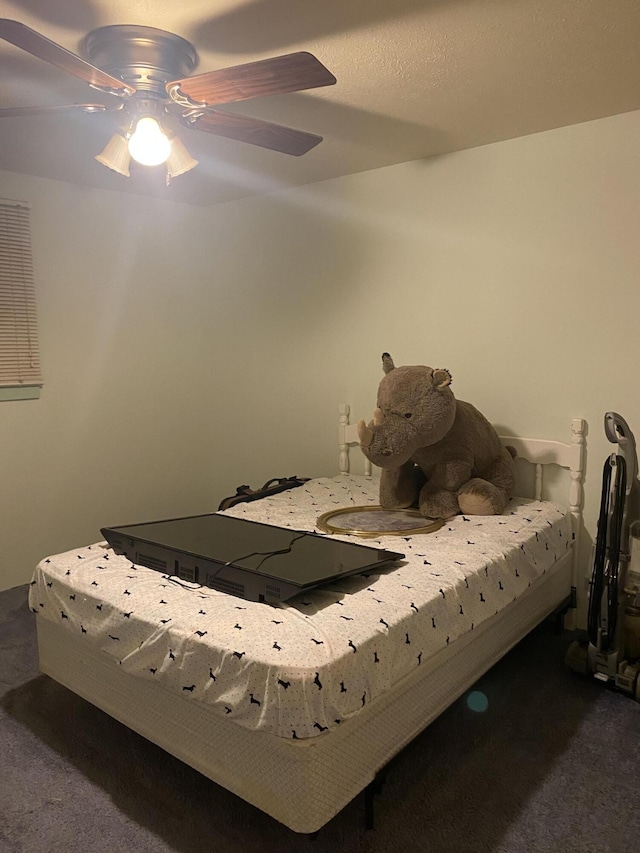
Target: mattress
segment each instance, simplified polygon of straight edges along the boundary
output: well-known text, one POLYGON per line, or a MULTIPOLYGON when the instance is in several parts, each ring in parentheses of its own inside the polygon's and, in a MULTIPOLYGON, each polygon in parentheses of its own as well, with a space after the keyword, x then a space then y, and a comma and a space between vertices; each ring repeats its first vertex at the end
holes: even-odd
MULTIPOLYGON (((57 625, 80 643, 114 660, 122 672, 163 686, 182 698, 208 707, 213 714, 249 729, 293 740, 313 739, 353 718, 460 638, 469 635, 521 597, 571 549, 572 529, 568 511, 555 503, 513 499, 503 517, 456 517, 435 533, 367 540, 371 544, 406 554, 398 567, 344 579, 276 606, 247 601, 209 589, 201 589, 134 564, 98 543, 47 558, 37 566, 30 589, 30 605, 39 618, 57 625)), ((227 510, 227 514, 298 530, 314 530, 318 515, 340 506, 376 504, 378 482, 351 475, 313 480, 297 489, 227 510)))

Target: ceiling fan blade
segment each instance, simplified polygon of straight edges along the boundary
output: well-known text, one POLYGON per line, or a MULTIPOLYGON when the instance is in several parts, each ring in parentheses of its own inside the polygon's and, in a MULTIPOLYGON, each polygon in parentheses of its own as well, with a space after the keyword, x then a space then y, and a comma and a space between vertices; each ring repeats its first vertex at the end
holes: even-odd
POLYGON ((80 57, 42 35, 20 22, 0 17, 0 38, 33 55, 84 81, 94 88, 118 95, 131 95, 136 92, 132 87, 87 62, 80 57))
POLYGON ((72 105, 48 106, 43 106, 39 107, 35 106, 22 107, 0 108, 0 118, 25 116, 61 112, 78 111, 88 113, 107 112, 120 110, 124 105, 120 104, 114 107, 109 107, 102 104, 70 104, 72 105))
POLYGON ((200 104, 223 104, 256 97, 281 94, 335 84, 336 79, 317 58, 307 52, 298 52, 201 74, 167 83, 166 88, 171 97, 178 101, 181 94, 200 104))
POLYGON ((322 141, 320 136, 238 114, 214 110, 209 110, 196 118, 186 117, 185 123, 192 128, 279 152, 296 156, 303 155, 322 141))

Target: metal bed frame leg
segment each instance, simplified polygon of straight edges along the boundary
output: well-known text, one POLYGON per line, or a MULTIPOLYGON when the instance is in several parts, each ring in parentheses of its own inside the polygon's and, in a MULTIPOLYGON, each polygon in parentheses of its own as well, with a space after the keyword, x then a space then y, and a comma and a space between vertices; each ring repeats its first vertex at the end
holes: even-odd
MULTIPOLYGON (((386 777, 386 767, 378 772, 374 778, 364 790, 364 796, 365 810, 364 821, 365 831, 374 830, 374 808, 375 796, 381 793, 386 777)), ((320 829, 312 833, 306 833, 305 836, 309 841, 316 841, 320 833, 320 829)))
POLYGON ((375 796, 381 793, 386 777, 386 771, 383 769, 377 773, 374 779, 364 790, 365 800, 365 830, 374 830, 374 808, 375 796))
POLYGON ((565 625, 565 618, 570 610, 577 608, 577 601, 576 588, 572 585, 570 595, 556 610, 553 615, 554 621, 554 631, 556 635, 562 635, 565 625))

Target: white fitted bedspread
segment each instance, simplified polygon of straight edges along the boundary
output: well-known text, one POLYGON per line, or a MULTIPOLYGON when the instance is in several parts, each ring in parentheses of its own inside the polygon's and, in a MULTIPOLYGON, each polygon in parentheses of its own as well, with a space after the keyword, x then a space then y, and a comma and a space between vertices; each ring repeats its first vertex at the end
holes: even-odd
MULTIPOLYGON (((397 567, 344 579, 276 605, 253 602, 172 579, 115 554, 102 542, 46 558, 37 566, 30 589, 30 607, 41 618, 56 622, 78 636, 78 642, 97 645, 127 672, 156 681, 250 729, 264 730, 285 738, 314 738, 355 714, 429 658, 521 595, 572 546, 571 515, 556 503, 512 499, 504 515, 489 517, 457 516, 435 533, 364 540, 367 544, 405 553, 406 557, 397 567)), ((315 479, 301 487, 227 510, 227 514, 298 530, 314 530, 318 515, 341 506, 377 504, 378 481, 356 476, 315 479)))

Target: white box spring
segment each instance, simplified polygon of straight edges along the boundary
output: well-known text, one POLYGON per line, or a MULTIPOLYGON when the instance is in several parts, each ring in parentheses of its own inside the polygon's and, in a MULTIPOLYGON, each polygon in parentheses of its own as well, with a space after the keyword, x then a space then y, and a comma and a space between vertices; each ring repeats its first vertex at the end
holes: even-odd
POLYGON ((377 772, 399 751, 570 594, 571 568, 569 555, 559 561, 499 614, 489 618, 478 628, 445 647, 428 662, 414 670, 357 715, 319 737, 303 740, 282 739, 266 732, 248 730, 215 713, 213 707, 189 700, 152 679, 141 679, 122 670, 117 661, 90 644, 83 644, 60 624, 38 618, 40 665, 42 671, 227 789, 243 798, 298 833, 313 833, 325 824, 373 780, 377 772))

